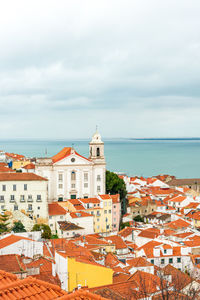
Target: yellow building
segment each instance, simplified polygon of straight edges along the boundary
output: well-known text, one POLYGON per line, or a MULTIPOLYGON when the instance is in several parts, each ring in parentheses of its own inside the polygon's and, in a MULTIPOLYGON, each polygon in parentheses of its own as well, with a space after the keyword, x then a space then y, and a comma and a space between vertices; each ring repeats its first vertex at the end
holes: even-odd
POLYGON ((113 284, 113 275, 114 271, 111 269, 100 265, 94 262, 89 261, 86 257, 85 258, 79 258, 71 257, 64 253, 60 252, 55 252, 55 258, 57 273, 59 277, 62 284, 62 288, 68 291, 73 291, 76 287, 81 286, 86 286, 89 288, 96 287, 104 285, 113 284))
POLYGON ((112 231, 112 198, 108 195, 100 195, 95 198, 72 199, 65 201, 58 202, 59 206, 60 205, 64 208, 70 211, 70 212, 83 211, 83 210, 94 216, 94 232, 96 233, 100 233, 98 232, 104 233, 112 231))
POLYGON ((12 167, 13 170, 18 170, 31 163, 32 162, 28 159, 23 159, 25 160, 13 160, 12 167))

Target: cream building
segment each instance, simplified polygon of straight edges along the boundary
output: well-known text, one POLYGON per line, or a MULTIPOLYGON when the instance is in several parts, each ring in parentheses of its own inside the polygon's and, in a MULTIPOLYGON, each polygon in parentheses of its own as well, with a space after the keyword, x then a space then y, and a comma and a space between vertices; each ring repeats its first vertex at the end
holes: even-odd
POLYGON ((105 176, 106 166, 104 154, 104 143, 102 142, 100 134, 97 131, 93 136, 91 141, 89 144, 89 158, 86 158, 77 153, 72 147, 65 147, 56 155, 50 158, 39 158, 36 160, 35 173, 48 179, 48 187, 49 199, 51 202, 56 201, 61 201, 69 199, 94 197, 96 195, 101 194, 105 194, 105 176))
POLYGON ((47 191, 47 179, 41 177, 35 174, 29 173, 0 173, 0 214, 5 210, 13 212, 17 211, 21 211, 32 219, 38 222, 48 222, 47 191))

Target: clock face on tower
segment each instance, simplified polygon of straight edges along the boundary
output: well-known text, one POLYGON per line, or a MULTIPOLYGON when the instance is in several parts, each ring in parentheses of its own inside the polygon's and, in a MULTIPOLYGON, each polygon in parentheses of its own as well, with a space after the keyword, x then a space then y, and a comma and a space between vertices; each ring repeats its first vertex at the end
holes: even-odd
POLYGON ((71 162, 75 162, 75 158, 71 158, 71 162))

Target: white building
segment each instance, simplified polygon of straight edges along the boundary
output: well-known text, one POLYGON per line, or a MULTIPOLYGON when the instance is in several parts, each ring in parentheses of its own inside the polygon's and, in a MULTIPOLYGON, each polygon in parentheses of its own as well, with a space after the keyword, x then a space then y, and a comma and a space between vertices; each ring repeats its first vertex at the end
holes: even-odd
POLYGON ((22 212, 31 218, 39 221, 46 222, 48 217, 47 196, 47 180, 35 174, 29 173, 0 173, 0 214, 5 210, 13 212, 18 210, 22 212))
POLYGON ((80 155, 72 147, 65 147, 56 155, 50 158, 38 158, 36 161, 35 170, 36 174, 44 177, 49 180, 48 192, 50 201, 62 201, 67 199, 84 198, 92 197, 98 194, 105 194, 105 176, 106 166, 104 154, 104 143, 102 142, 100 134, 97 131, 93 136, 91 141, 89 144, 89 157, 88 159, 80 155))
POLYGON ((15 235, 11 235, 9 236, 1 239, 0 242, 0 255, 14 254, 23 255, 27 257, 31 257, 32 258, 37 255, 43 255, 43 243, 41 242, 35 241, 29 238, 24 237, 15 235))

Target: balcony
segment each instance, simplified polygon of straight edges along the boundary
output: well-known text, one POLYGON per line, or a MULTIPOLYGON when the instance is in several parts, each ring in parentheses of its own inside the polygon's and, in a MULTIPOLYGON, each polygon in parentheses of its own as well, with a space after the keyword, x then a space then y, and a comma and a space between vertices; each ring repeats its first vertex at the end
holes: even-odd
POLYGON ((36 202, 42 202, 42 199, 36 199, 36 202))
POLYGON ((25 202, 25 199, 20 199, 20 202, 23 203, 25 202))
POLYGON ((15 199, 10 199, 9 203, 10 202, 11 203, 15 203, 15 199))
POLYGON ((27 202, 33 202, 33 199, 32 198, 28 198, 27 202))
POLYGON ((5 200, 4 199, 0 199, 0 203, 5 203, 5 200))

